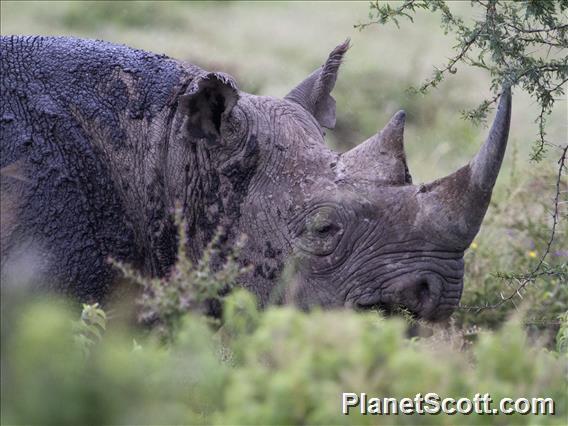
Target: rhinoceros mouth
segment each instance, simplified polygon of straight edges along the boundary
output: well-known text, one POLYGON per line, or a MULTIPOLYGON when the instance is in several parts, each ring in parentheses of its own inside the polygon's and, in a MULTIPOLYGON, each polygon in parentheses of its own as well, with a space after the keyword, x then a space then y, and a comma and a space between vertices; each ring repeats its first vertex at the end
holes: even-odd
POLYGON ((391 283, 383 289, 376 290, 372 295, 360 298, 355 304, 359 310, 376 310, 388 316, 402 312, 408 313, 413 317, 435 322, 447 319, 457 306, 459 298, 447 297, 443 295, 445 288, 443 279, 435 274, 426 275, 410 275, 391 283))

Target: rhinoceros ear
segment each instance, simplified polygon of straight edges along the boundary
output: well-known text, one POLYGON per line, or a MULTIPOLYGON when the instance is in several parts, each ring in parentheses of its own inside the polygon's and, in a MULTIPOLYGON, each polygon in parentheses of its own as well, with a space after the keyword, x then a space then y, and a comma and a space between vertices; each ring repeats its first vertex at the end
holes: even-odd
POLYGON ((208 73, 193 80, 185 94, 180 96, 179 101, 179 105, 182 112, 187 115, 187 128, 191 136, 199 138, 206 138, 212 141, 218 141, 221 137, 221 126, 223 121, 230 113, 237 102, 239 97, 238 90, 234 81, 231 77, 223 73, 208 73))
POLYGON ((345 54, 349 48, 350 41, 348 38, 345 42, 335 48, 330 54, 326 62, 323 66, 316 70, 288 94, 284 99, 294 102, 298 104, 311 113, 321 126, 331 129, 335 128, 336 116, 335 100, 330 94, 334 87, 338 72, 339 67, 345 54))

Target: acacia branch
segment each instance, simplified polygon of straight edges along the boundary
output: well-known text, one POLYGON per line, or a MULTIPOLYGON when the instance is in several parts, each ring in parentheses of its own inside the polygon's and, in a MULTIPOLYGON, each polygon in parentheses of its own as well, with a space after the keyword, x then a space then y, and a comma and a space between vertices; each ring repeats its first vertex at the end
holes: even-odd
POLYGON ((524 33, 548 33, 556 31, 561 31, 565 29, 568 29, 568 24, 560 25, 553 28, 540 28, 536 29, 524 28, 514 25, 510 23, 506 23, 506 27, 507 26, 514 29, 519 32, 524 33))

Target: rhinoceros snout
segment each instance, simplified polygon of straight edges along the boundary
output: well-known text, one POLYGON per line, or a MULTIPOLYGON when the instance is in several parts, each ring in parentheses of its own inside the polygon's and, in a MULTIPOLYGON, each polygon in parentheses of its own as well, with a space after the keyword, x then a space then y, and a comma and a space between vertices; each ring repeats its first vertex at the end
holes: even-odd
POLYGON ((438 277, 431 275, 415 274, 417 275, 407 276, 392 284, 392 289, 384 299, 383 303, 388 302, 393 305, 400 306, 406 309, 424 319, 433 319, 436 315, 436 309, 441 298, 443 284, 438 277))
POLYGON ((417 273, 404 276, 388 284, 382 291, 378 300, 373 303, 359 303, 359 306, 364 308, 371 306, 378 307, 388 313, 395 307, 400 307, 409 311, 416 316, 429 321, 439 321, 448 318, 458 305, 461 294, 461 281, 453 293, 448 287, 449 287, 441 277, 435 274, 429 273, 417 273))

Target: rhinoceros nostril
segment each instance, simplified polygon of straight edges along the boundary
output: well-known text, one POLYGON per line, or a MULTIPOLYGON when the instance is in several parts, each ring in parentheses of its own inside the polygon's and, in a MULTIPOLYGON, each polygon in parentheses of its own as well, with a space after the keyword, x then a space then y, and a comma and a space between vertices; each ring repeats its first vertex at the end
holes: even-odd
POLYGON ((430 288, 429 284, 427 280, 421 280, 416 287, 416 299, 421 303, 427 302, 430 297, 430 288))
POLYGON ((362 298, 357 301, 357 307, 361 309, 378 309, 385 313, 391 313, 396 312, 398 308, 402 308, 414 315, 429 320, 434 319, 437 315, 439 305, 443 290, 443 283, 440 278, 433 275, 419 274, 401 277, 399 281, 393 282, 388 288, 388 292, 377 293, 370 297, 362 298))

